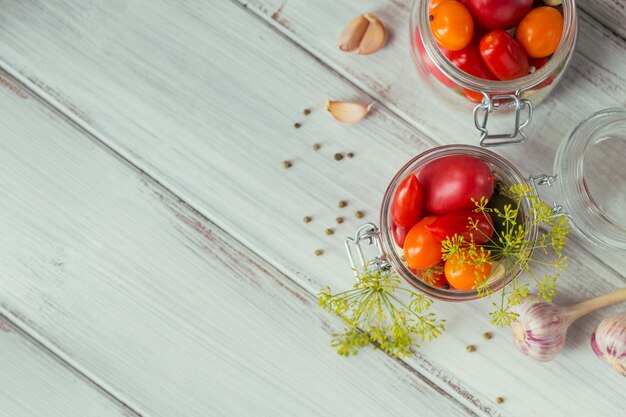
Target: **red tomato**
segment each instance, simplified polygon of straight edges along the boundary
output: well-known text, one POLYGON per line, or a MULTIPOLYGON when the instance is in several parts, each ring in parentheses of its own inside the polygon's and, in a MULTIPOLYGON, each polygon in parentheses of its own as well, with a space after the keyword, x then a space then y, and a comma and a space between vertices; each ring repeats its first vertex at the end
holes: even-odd
POLYGON ((470 290, 476 287, 476 284, 481 283, 488 278, 491 273, 492 267, 491 262, 477 263, 475 259, 469 258, 464 254, 459 254, 446 260, 444 270, 446 278, 451 286, 459 290, 470 290))
POLYGON ((432 267, 424 270, 413 270, 414 274, 421 280, 428 284, 433 286, 442 288, 446 285, 449 289, 449 285, 444 272, 444 263, 440 263, 432 267))
MULTIPOLYGON (((428 55, 425 49, 424 45, 422 41, 419 33, 419 29, 416 29, 415 37, 416 39, 415 43, 422 61, 426 65, 427 69, 436 79, 449 88, 453 88, 458 86, 445 75, 441 71, 432 61, 428 55)), ((442 48, 440 48, 445 57, 449 57, 449 51, 442 48)))
MULTIPOLYGON (((448 57, 455 66, 465 72, 476 77, 488 80, 498 80, 491 72, 484 62, 479 52, 478 42, 471 44, 459 51, 450 51, 448 57)), ((475 102, 481 102, 484 94, 463 88, 462 89, 465 96, 475 102)))
MULTIPOLYGON (((550 57, 544 57, 542 58, 529 58, 530 72, 533 73, 543 67, 550 59, 550 57)), ((538 89, 549 85, 553 82, 556 77, 556 72, 549 75, 546 79, 532 89, 538 89)))
POLYGON ((552 7, 539 7, 530 11, 521 21, 516 29, 515 35, 517 40, 523 47, 529 57, 538 58, 549 56, 555 52, 560 41, 563 28, 563 18, 560 12, 556 9, 552 7))
POLYGON ((470 43, 472 39, 474 30, 472 16, 464 5, 457 1, 449 0, 440 3, 430 11, 430 25, 433 36, 438 45, 450 51, 462 49, 470 43))
POLYGON ((436 238, 427 230, 425 226, 435 221, 438 216, 430 216, 423 219, 411 228, 404 242, 404 255, 409 268, 420 270, 429 268, 439 263, 442 257, 441 248, 441 241, 436 238))
POLYGON ((483 37, 479 45, 481 56, 489 69, 499 80, 509 80, 519 78, 529 74, 529 67, 528 58, 524 49, 521 45, 506 32, 502 30, 496 30, 489 33, 483 37))
POLYGON ((488 30, 503 29, 507 29, 516 25, 526 14, 531 8, 533 0, 460 0, 469 10, 474 18, 480 26, 488 30))
POLYGON ((394 223, 391 227, 393 237, 396 244, 401 248, 403 248, 406 237, 410 229, 411 228, 405 228, 394 223))
POLYGON ((486 163, 480 159, 472 156, 462 155, 454 155, 440 158, 426 164, 417 175, 422 186, 424 198, 424 206, 427 211, 434 214, 441 215, 463 210, 471 210, 475 208, 475 203, 470 199, 474 198, 477 202, 482 197, 489 199, 493 193, 495 181, 495 177, 486 163))
POLYGON ((396 224, 403 227, 408 228, 412 227, 421 217, 423 198, 422 188, 417 178, 414 174, 410 174, 400 183, 395 192, 391 208, 392 213, 392 217, 396 224))
POLYGON ((529 63, 531 72, 534 72, 539 69, 543 67, 550 59, 550 57, 535 58, 529 57, 529 63))
POLYGON ((475 244, 486 244, 493 235, 493 229, 491 216, 487 213, 481 213, 468 210, 451 213, 440 217, 432 223, 426 226, 426 229, 430 231, 437 239, 444 240, 449 237, 451 238, 456 234, 464 237, 468 243, 472 238, 475 244), (477 223, 478 231, 470 227, 470 223, 477 223))
POLYGON ((498 80, 491 72, 483 60, 480 53, 478 43, 473 43, 458 51, 450 51, 449 55, 449 59, 456 67, 473 76, 487 80, 498 80))

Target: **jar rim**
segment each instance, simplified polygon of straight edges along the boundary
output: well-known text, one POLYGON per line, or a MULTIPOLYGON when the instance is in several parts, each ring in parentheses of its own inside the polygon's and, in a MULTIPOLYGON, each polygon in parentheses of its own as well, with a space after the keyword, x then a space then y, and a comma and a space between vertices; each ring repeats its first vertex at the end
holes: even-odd
POLYGON ((564 200, 563 205, 577 230, 583 234, 588 240, 597 245, 615 249, 626 250, 626 225, 617 223, 603 210, 591 195, 584 177, 584 161, 592 146, 607 139, 607 131, 613 124, 619 124, 617 139, 622 140, 626 139, 622 132, 626 131, 626 109, 618 108, 610 108, 592 114, 577 125, 564 139, 558 148, 554 164, 554 171, 564 200))
POLYGON ((562 0, 562 6, 564 22, 562 36, 556 51, 545 65, 532 73, 523 77, 511 80, 487 80, 473 76, 459 69, 448 60, 438 47, 430 30, 429 17, 430 0, 414 0, 410 16, 410 39, 412 50, 416 50, 415 29, 419 30, 420 36, 426 52, 433 64, 455 83, 464 88, 485 93, 501 93, 502 91, 519 92, 531 89, 544 81, 549 77, 562 65, 567 66, 571 58, 577 35, 577 21, 575 0, 562 0))
MULTIPOLYGON (((383 197, 380 213, 380 232, 384 253, 395 271, 407 282, 428 295, 441 300, 450 301, 467 301, 480 298, 477 290, 462 291, 458 290, 448 290, 430 285, 420 280, 403 264, 394 247, 395 242, 391 230, 391 203, 397 187, 408 174, 427 162, 447 156, 460 155, 469 155, 478 157, 494 166, 498 167, 501 174, 505 171, 514 183, 527 184, 525 177, 509 161, 497 154, 487 149, 471 145, 456 144, 454 145, 445 145, 432 148, 416 156, 406 163, 395 175, 391 181, 383 197)), ((534 223, 535 216, 527 199, 522 199, 522 211, 525 215, 526 225, 530 231, 530 239, 535 240, 538 231, 534 223)), ((490 283, 490 291, 496 292, 501 290, 520 273, 521 270, 490 283)))

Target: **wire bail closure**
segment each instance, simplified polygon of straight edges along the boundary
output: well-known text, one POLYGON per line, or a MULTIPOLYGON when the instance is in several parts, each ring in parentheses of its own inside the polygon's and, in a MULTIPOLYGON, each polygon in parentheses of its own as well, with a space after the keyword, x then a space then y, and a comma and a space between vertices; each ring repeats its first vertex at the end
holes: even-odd
MULTIPOLYGON (((558 179, 556 175, 549 175, 541 174, 534 176, 530 176, 529 179, 530 184, 536 196, 539 196, 539 186, 546 185, 550 188, 558 179)), ((572 218, 569 214, 564 212, 564 209, 562 205, 555 202, 552 205, 552 214, 548 218, 554 218, 562 216, 569 218, 572 218)))
POLYGON ((365 271, 373 267, 377 268, 381 271, 388 270, 391 266, 384 253, 378 227, 372 223, 365 223, 356 230, 354 237, 349 237, 345 239, 344 243, 355 277, 359 280, 359 271, 365 271), (373 245, 376 250, 376 254, 367 261, 364 254, 362 246, 364 242, 369 246, 373 245), (358 264, 355 262, 354 249, 358 258, 358 264))
POLYGON ((531 122, 533 111, 532 103, 527 99, 520 98, 521 91, 518 91, 514 94, 507 94, 490 96, 486 93, 483 93, 484 97, 481 103, 475 106, 473 113, 476 128, 481 132, 480 146, 485 147, 490 147, 508 144, 521 143, 527 140, 527 134, 523 129, 531 122), (515 109, 515 125, 512 133, 494 134, 490 134, 487 127, 489 114, 502 108, 507 109, 515 109), (526 119, 522 121, 522 110, 528 108, 526 119), (484 112, 482 118, 480 116, 480 111, 484 112))

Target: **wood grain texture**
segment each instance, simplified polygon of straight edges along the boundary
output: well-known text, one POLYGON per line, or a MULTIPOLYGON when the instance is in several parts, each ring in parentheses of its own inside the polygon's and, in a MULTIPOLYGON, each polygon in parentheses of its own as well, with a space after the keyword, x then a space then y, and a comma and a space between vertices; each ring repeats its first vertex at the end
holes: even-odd
MULTIPOLYGON (((48 349, 72 360, 81 371, 143 417, 208 416, 258 416, 381 415, 465 416, 474 414, 406 365, 377 351, 364 351, 356 362, 343 359, 328 346, 331 332, 338 330, 338 320, 317 308, 315 298, 172 195, 30 96, 17 96, 10 90, 0 89, 0 109, 6 118, 0 149, 3 172, 0 194, 2 205, 0 256, 0 311, 43 341, 48 349)), ((40 413, 35 416, 109 416, 101 402, 76 382, 77 402, 52 397, 51 408, 61 400, 68 403, 65 414, 40 413), (90 412, 80 412, 80 406, 90 403, 90 412)), ((7 349, 0 360, 0 372, 9 366, 9 378, 23 368, 51 372, 26 354, 7 349)), ((0 383, 0 399, 12 392, 20 404, 34 393, 15 393, 27 388, 28 379, 16 374, 18 381, 0 383)), ((61 379, 61 384, 40 402, 72 386, 61 379)), ((43 378, 30 389, 43 391, 50 380, 43 378)), ((10 343, 9 336, 0 332, 0 347, 10 343)), ((20 410, 20 405, 11 403, 9 410, 20 410)))
POLYGON ((136 415, 104 393, 81 375, 68 368, 66 364, 50 356, 49 352, 33 342, 18 329, 0 317, 0 399, 0 417, 33 417, 37 416, 56 417, 81 416, 104 417, 136 417, 136 415))
POLYGON ((587 0, 576 0, 577 7, 582 10, 613 31, 623 39, 626 39, 626 3, 622 0, 605 0, 601 1, 587 0))
MULTIPOLYGON (((420 83, 411 66, 401 32, 396 33, 388 47, 363 64, 362 57, 336 55, 331 27, 344 25, 343 13, 350 17, 363 11, 358 4, 339 3, 331 14, 326 6, 293 8, 293 3, 286 4, 280 14, 286 20, 295 9, 301 21, 275 26, 320 58, 329 69, 231 3, 217 5, 113 2, 80 5, 59 1, 37 5, 17 5, 1 19, 0 32, 9 40, 0 50, 5 67, 67 115, 217 223, 312 293, 327 284, 343 289, 351 284, 340 240, 355 229, 354 209, 366 210, 368 220, 375 220, 384 188, 402 162, 433 144, 413 127, 427 131, 443 143, 467 136, 466 115, 448 113, 422 87, 411 90, 405 80, 420 83), (330 97, 370 100, 367 91, 383 102, 365 122, 355 126, 340 126, 321 112, 321 102, 330 97), (347 219, 330 238, 322 233, 339 214, 347 219), (355 158, 337 162, 331 157, 335 152, 355 151, 355 158), (295 162, 288 172, 279 167, 284 158, 295 162), (321 259, 311 256, 317 246, 327 250, 321 259), (335 207, 340 198, 350 202, 344 211, 335 207), (299 219, 310 214, 315 220, 305 227, 299 219), (308 119, 301 115, 302 108, 315 107, 308 119), (317 141, 323 146, 316 154, 309 147, 317 141), (334 70, 351 80, 354 86, 337 77, 334 70), (297 121, 304 124, 298 131, 291 126, 297 121), (33 25, 43 28, 34 32, 27 29, 33 25)), ((481 332, 488 329, 489 300, 459 305, 437 303, 437 310, 449 320, 447 335, 406 363, 430 376, 447 393, 484 415, 585 415, 594 412, 616 417, 623 410, 624 398, 619 379, 587 350, 587 337, 599 319, 598 314, 574 325, 568 348, 556 363, 537 365, 517 356, 505 330, 488 343, 479 342, 481 332), (478 344, 479 350, 469 357, 463 348, 468 342, 478 344), (499 407, 491 402, 499 394, 508 400, 499 407)), ((599 50, 591 47, 603 29, 588 22, 597 35, 590 35, 559 90, 545 105, 536 127, 533 145, 504 152, 530 169, 549 169, 558 138, 587 110, 620 103, 621 77, 596 65, 599 50), (556 106, 578 96, 588 99, 579 106, 556 106)), ((570 274, 561 289, 560 302, 579 300, 624 284, 624 277, 575 245, 570 274), (600 275, 592 281, 583 278, 600 275)), ((91 280, 73 294, 107 294, 111 305, 138 303, 135 294, 151 288, 144 276, 158 272, 136 260, 136 293, 129 295, 126 282, 113 289, 99 288, 91 280)), ((177 318, 200 308, 187 300, 202 282, 198 277, 166 300, 177 318)), ((106 380, 126 384, 125 375, 107 373, 100 358, 78 349, 71 353, 106 380)), ((10 294, 15 303, 27 306, 33 325, 48 322, 35 312, 42 302, 10 294)), ((138 298, 144 303, 162 304, 159 291, 154 289, 138 298)), ((76 327, 69 334, 45 334, 63 344, 74 339, 76 327)), ((618 54, 608 58, 608 68, 622 68, 625 60, 618 54)), ((53 309, 63 313, 76 297, 60 299, 53 309)), ((311 341, 326 349, 325 333, 315 333, 311 341)), ((623 44, 607 35, 609 48, 622 52, 623 44)), ((115 252, 105 265, 118 265, 122 255, 115 252)), ((140 242, 134 239, 125 247, 134 255, 140 242)), ((140 311, 138 322, 145 323, 154 313, 140 311)), ((102 303, 89 319, 102 321, 102 303)), ((152 358, 170 353, 169 348, 159 346, 152 358)), ((139 208, 149 220, 154 217, 147 204, 139 208)), ((112 323, 128 325, 121 316, 111 316, 112 323)), ((126 222, 114 232, 134 229, 126 222)), ((119 207, 110 217, 124 219, 119 207)), ((327 363, 354 367, 353 361, 327 363)), ((146 377, 145 373, 127 382, 131 385, 146 377)), ((76 232, 88 241, 89 230, 76 232)), ((237 299, 232 290, 223 302, 237 299)), ((143 228, 164 227, 159 221, 143 228)), ((253 300, 246 309, 258 312, 253 300)), ((149 245, 154 252, 165 243, 149 245)), ((190 263, 181 257, 175 265, 190 263)), ((108 337, 98 331, 95 340, 108 337)), ((149 396, 146 405, 159 400, 149 396)), ((111 352, 123 350, 120 343, 111 352)))

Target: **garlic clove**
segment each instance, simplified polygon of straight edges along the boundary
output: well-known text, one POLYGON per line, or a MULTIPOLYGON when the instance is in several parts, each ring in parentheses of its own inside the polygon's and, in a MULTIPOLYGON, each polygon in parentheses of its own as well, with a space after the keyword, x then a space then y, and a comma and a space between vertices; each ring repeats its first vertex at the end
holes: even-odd
POLYGON ((358 16, 348 23, 348 24, 342 31, 337 42, 338 46, 342 51, 349 52, 356 50, 358 54, 365 55, 371 54, 382 48, 386 41, 387 36, 385 28, 376 15, 370 13, 366 13, 358 16))
POLYGON ((326 101, 326 108, 333 118, 343 123, 352 124, 364 119, 373 105, 373 103, 366 105, 362 103, 339 101, 330 101, 326 101))
POLYGON ((591 337, 591 346, 596 355, 612 365, 615 370, 626 377, 626 312, 623 313, 609 316, 602 320, 591 337))
POLYGON ((365 14, 366 19, 368 20, 369 24, 362 38, 358 48, 357 53, 361 55, 369 55, 381 49, 384 45, 387 37, 385 28, 377 17, 372 14, 365 14))
POLYGON ((348 52, 356 50, 358 48, 361 41, 370 24, 369 20, 367 19, 365 15, 360 15, 355 18, 342 30, 337 43, 339 48, 343 51, 348 52))

